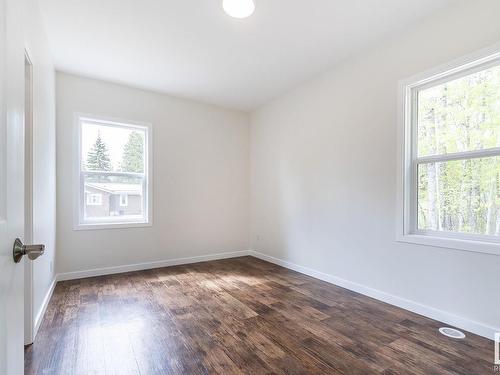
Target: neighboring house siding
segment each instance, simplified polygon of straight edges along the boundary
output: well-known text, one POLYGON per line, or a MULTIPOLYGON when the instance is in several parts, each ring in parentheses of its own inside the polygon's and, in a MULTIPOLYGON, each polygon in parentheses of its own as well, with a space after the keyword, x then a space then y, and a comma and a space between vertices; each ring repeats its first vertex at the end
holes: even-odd
POLYGON ((140 215, 142 212, 142 197, 139 195, 134 195, 128 194, 128 202, 127 206, 120 206, 120 198, 121 194, 113 194, 110 198, 110 202, 111 211, 116 213, 121 216, 124 215, 140 215))

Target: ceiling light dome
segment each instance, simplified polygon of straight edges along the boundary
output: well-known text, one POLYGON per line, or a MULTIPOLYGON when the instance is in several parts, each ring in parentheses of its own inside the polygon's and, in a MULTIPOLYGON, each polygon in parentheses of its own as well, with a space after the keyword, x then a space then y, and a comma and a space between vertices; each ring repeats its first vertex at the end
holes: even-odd
POLYGON ((244 18, 248 17, 253 14, 255 9, 255 5, 253 0, 223 0, 223 8, 226 13, 230 16, 236 18, 244 18))

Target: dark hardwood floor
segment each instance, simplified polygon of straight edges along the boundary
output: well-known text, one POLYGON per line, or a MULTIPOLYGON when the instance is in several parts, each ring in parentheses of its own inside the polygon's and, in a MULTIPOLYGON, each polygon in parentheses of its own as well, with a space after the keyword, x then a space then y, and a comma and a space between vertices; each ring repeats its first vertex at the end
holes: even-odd
POLYGON ((240 258, 62 282, 58 283, 34 345, 26 349, 25 374, 146 374, 271 374, 482 374, 493 374, 493 342, 469 333, 465 340, 453 340, 438 334, 440 323, 318 280, 251 257, 240 258))

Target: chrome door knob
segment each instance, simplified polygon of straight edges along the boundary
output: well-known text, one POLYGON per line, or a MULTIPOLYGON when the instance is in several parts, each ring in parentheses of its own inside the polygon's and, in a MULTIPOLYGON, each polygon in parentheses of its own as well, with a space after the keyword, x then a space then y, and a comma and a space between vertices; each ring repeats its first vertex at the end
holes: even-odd
POLYGON ((44 253, 45 247, 43 244, 33 245, 23 245, 22 241, 18 238, 16 238, 13 248, 13 258, 15 263, 19 263, 23 256, 28 255, 29 260, 35 260, 44 253))

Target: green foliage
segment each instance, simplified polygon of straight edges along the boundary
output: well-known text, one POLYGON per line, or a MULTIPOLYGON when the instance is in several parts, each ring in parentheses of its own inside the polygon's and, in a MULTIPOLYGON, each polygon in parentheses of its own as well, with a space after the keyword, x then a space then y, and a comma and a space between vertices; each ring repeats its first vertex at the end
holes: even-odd
POLYGON ((111 171, 112 168, 109 154, 107 146, 101 137, 100 132, 99 132, 94 144, 88 153, 87 157, 86 166, 85 166, 87 170, 96 171, 111 171))
POLYGON ((121 167, 122 171, 127 172, 144 173, 144 142, 143 135, 138 132, 134 131, 130 133, 129 138, 127 142, 124 147, 122 160, 121 167))
MULTIPOLYGON (((418 156, 424 156, 451 153, 500 147, 500 65, 471 75, 421 91, 418 98, 418 156)), ((462 160, 420 165, 418 171, 418 225, 420 229, 427 229, 491 235, 500 235, 500 156, 487 158, 462 160)))

